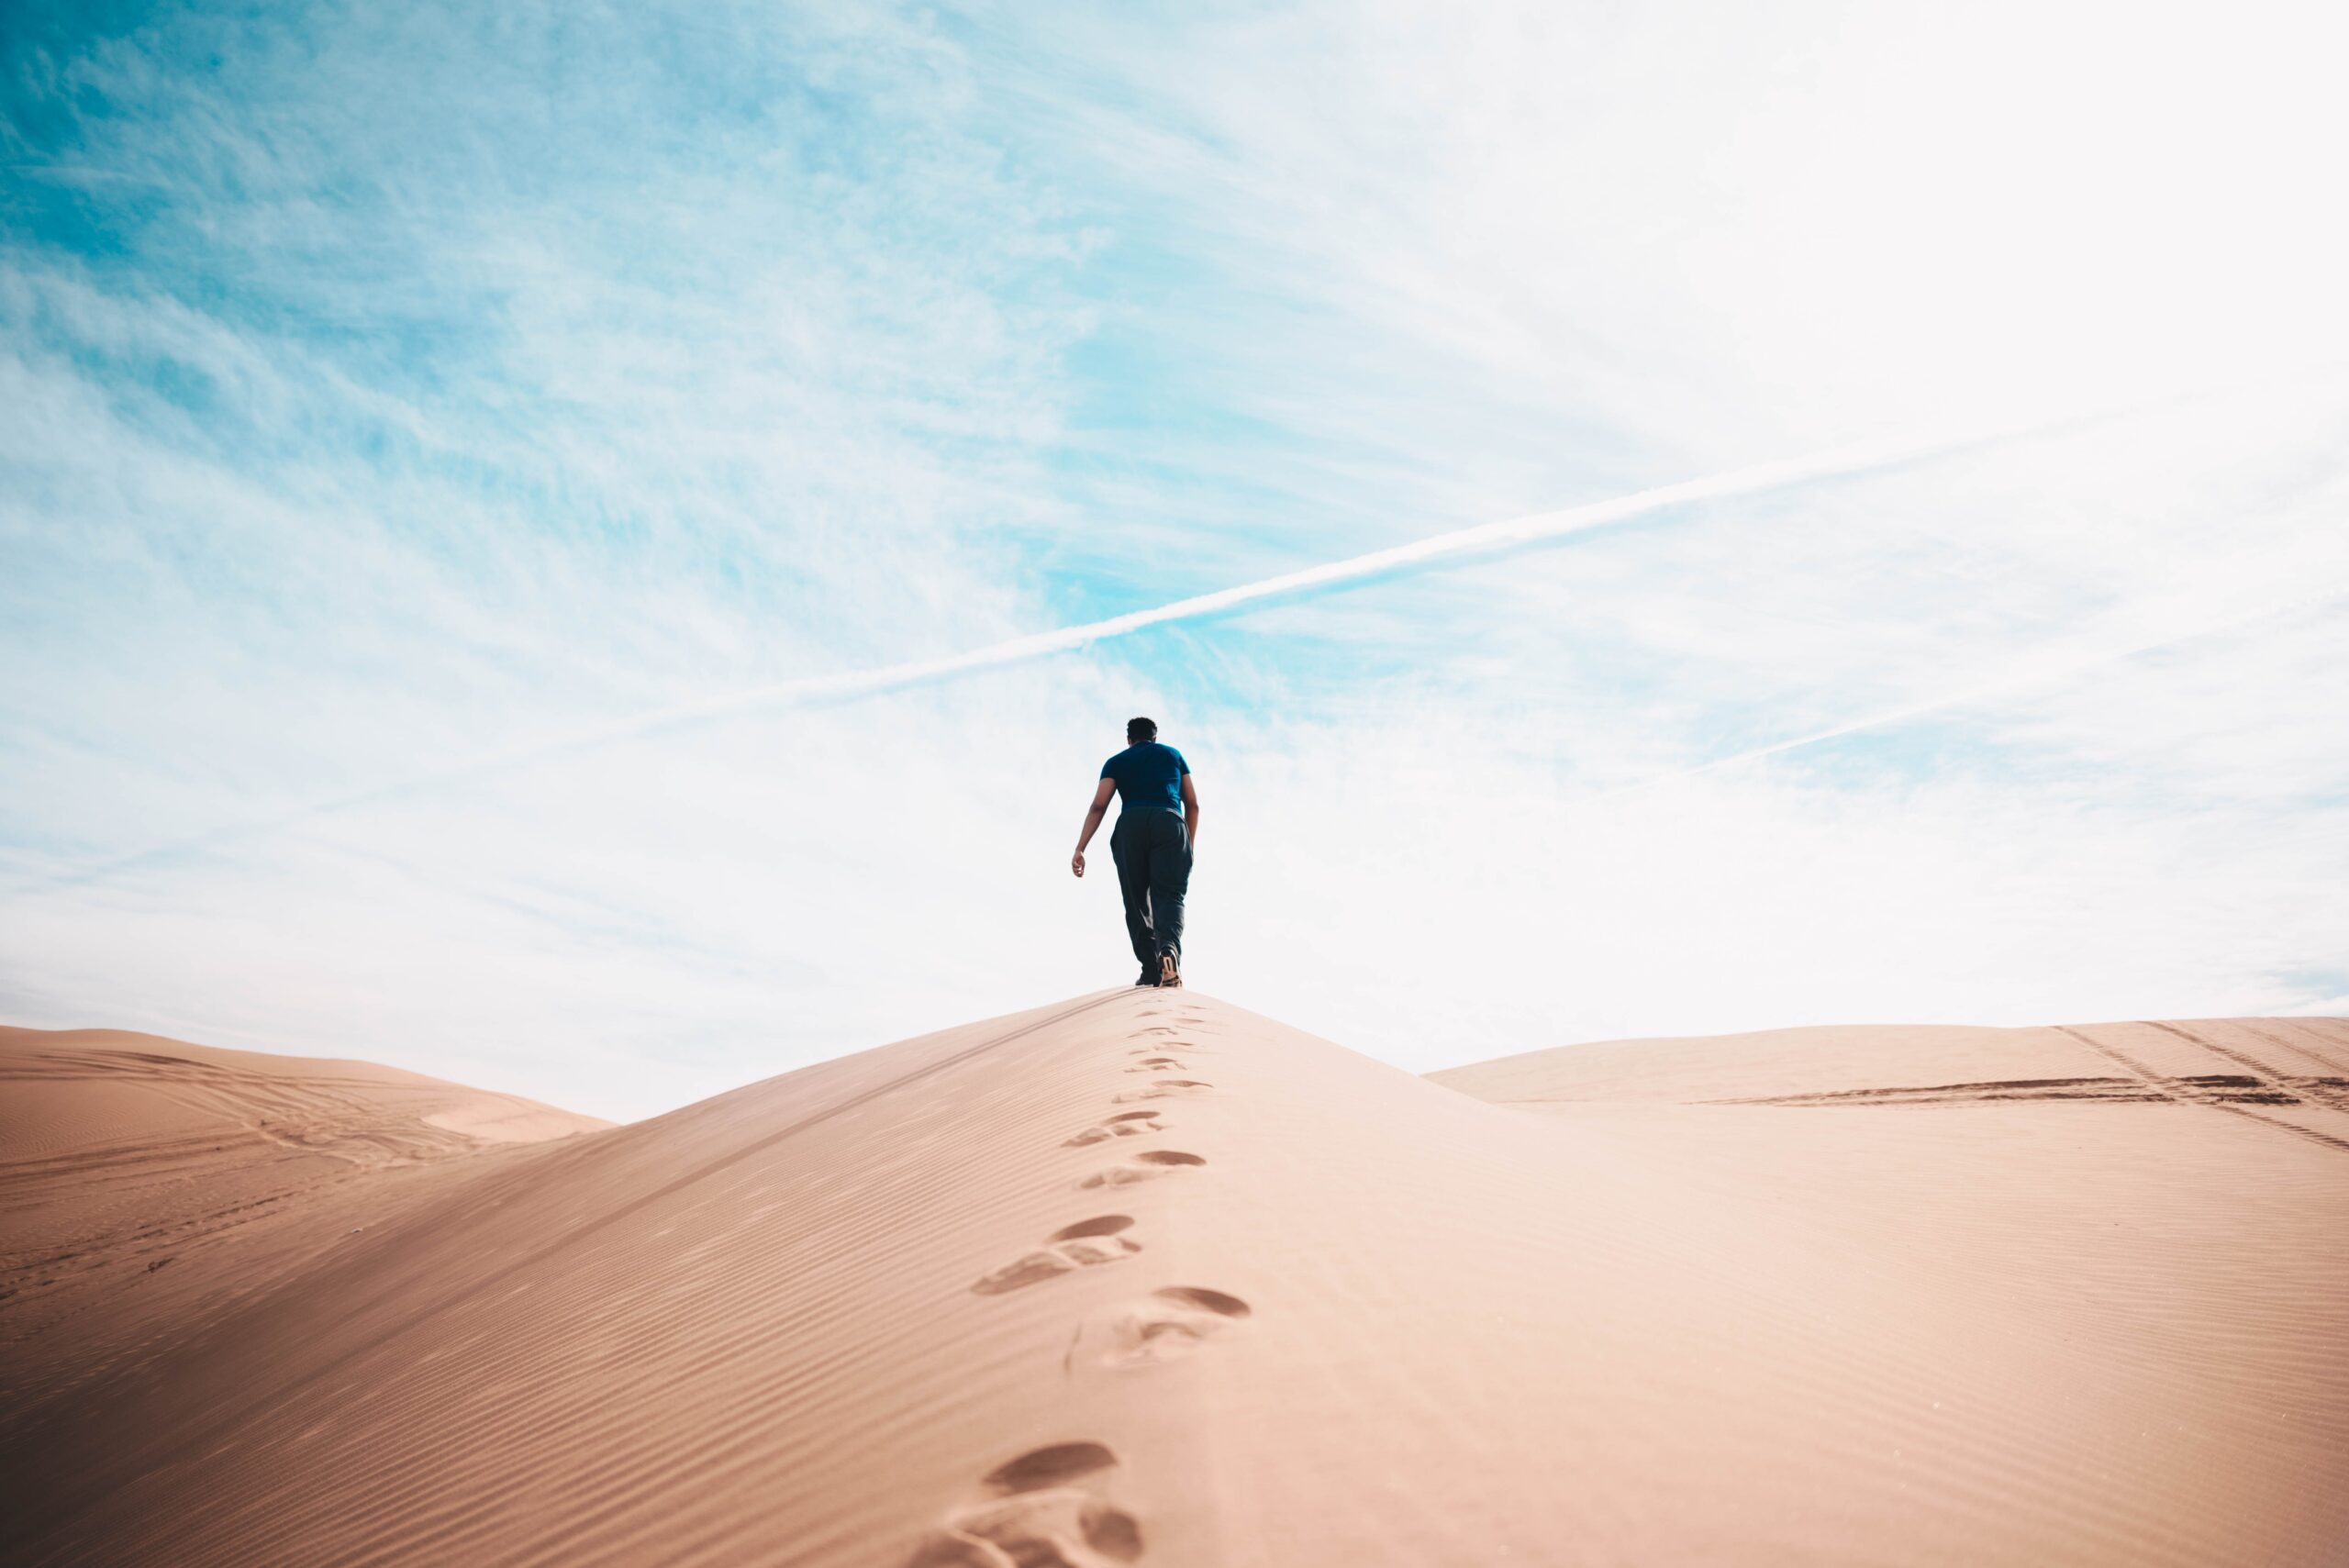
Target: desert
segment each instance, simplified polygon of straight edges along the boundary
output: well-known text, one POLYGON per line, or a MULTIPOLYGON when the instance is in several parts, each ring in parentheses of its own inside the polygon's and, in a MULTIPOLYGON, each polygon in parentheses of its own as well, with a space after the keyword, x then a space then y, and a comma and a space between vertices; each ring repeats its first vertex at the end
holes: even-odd
POLYGON ((2349 1022, 2276 1018, 2010 1029, 1854 1028, 1564 1047, 1417 1077, 1193 991, 1111 990, 830 1061, 618 1128, 382 1068, 210 1051, 150 1037, 13 1029, 6 1038, 5 1540, 11 1563, 770 1562, 852 1565, 1782 1562, 2327 1563, 2349 1527, 2349 1022))
POLYGON ((2349 1568, 2349 5, 1535 0, 0 0, 0 1568, 2349 1568))

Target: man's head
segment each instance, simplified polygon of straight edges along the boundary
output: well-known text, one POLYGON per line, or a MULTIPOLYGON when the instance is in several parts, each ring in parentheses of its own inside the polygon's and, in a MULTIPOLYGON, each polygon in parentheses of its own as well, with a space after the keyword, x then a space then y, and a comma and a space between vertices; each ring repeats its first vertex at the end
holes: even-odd
POLYGON ((1148 717, 1137 717, 1129 720, 1126 732, 1129 744, 1138 744, 1154 741, 1157 731, 1155 721, 1148 717))

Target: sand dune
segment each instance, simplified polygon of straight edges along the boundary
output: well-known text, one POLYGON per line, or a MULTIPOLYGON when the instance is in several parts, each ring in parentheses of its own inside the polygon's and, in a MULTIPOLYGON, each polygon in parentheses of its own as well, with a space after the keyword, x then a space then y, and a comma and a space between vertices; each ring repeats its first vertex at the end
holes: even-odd
POLYGON ((517 1096, 480 1091, 381 1065, 220 1050, 130 1031, 0 1029, 0 1391, 11 1409, 81 1382, 233 1297, 253 1293, 301 1261, 348 1200, 369 1211, 406 1201, 422 1172, 500 1145, 540 1141, 608 1126, 517 1096))
POLYGON ((2349 1024, 2301 1018, 2032 1030, 1867 1029, 1577 1047, 1416 1078, 1195 993, 1118 990, 841 1059, 629 1127, 461 1155, 366 1157, 276 1203, 280 1218, 185 1234, 160 1274, 134 1267, 156 1188, 127 1175, 145 1140, 180 1151, 197 1125, 52 1095, 46 1145, 0 1121, 0 1178, 65 1229, 79 1207, 106 1272, 60 1325, 3 1299, 0 1557, 14 1562, 1048 1564, 2331 1563, 2349 1538, 2349 1024))

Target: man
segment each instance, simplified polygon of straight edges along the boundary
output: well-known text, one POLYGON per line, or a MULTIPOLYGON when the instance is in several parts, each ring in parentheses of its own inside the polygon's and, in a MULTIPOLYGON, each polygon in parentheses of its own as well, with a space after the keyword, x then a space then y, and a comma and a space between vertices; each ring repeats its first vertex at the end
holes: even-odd
POLYGON ((1127 726, 1128 748, 1105 762, 1072 860, 1073 873, 1081 879, 1085 870, 1085 851, 1101 822, 1113 790, 1121 798, 1121 811, 1110 840, 1132 947, 1142 967, 1136 985, 1179 987, 1184 906, 1200 810, 1189 767, 1178 751, 1158 743, 1154 720, 1135 717, 1127 726))

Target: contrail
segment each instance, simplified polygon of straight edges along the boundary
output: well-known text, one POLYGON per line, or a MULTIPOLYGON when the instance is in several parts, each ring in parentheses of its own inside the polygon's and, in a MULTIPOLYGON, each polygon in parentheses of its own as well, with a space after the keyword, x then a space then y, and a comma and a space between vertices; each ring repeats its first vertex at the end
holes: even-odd
POLYGON ((2349 583, 2336 583, 2297 596, 2163 635, 2141 638, 2114 646, 2071 650, 2044 650, 1998 676, 1846 722, 1658 774, 1586 797, 1593 802, 1611 799, 1728 767, 1786 753, 2011 693, 2015 691, 2267 620, 2287 617, 2349 598, 2349 583))
MULTIPOLYGON (((1488 556, 1663 513, 1692 504, 1787 491, 2037 436, 2178 401, 2166 398, 1973 431, 1838 448, 1630 493, 1617 497, 1482 524, 1081 625, 1006 639, 962 653, 775 683, 634 715, 358 790, 327 796, 19 886, 20 894, 85 884, 172 858, 251 839, 403 795, 498 773, 557 756, 749 709, 862 696, 917 686, 1075 651, 1161 625, 1201 619, 1264 602, 1349 585, 1466 558, 1488 556)), ((1781 751, 1831 738, 1823 732, 1775 747, 1781 751)), ((1725 766, 1742 756, 1702 765, 1725 766)))

